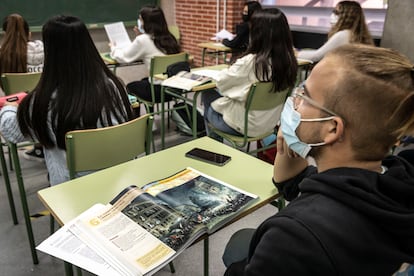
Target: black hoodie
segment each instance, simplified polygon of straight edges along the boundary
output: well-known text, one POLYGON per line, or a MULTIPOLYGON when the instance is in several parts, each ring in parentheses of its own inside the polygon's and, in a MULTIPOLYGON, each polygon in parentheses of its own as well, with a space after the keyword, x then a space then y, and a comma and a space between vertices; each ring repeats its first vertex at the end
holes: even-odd
POLYGON ((289 197, 299 182, 300 195, 279 213, 263 222, 256 231, 251 242, 248 260, 233 264, 227 270, 226 275, 374 275, 390 275, 396 271, 403 262, 414 263, 414 167, 402 159, 392 156, 385 159, 383 164, 388 170, 383 174, 356 168, 336 168, 317 174, 314 167, 309 167, 300 175, 294 179, 278 184, 281 191, 289 197))

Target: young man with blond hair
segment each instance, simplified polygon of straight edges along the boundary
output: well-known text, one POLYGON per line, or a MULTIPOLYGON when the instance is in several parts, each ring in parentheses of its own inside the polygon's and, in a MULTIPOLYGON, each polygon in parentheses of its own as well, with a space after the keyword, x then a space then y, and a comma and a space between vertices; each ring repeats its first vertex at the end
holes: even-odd
POLYGON ((348 45, 334 50, 315 66, 306 83, 297 88, 286 102, 281 118, 281 125, 277 142, 278 152, 275 160, 273 180, 286 199, 291 200, 288 206, 261 224, 250 236, 250 243, 244 259, 240 253, 235 258, 230 254, 234 244, 241 244, 237 237, 246 238, 248 230, 242 230, 233 236, 223 257, 228 266, 227 275, 391 275, 405 262, 414 263, 414 167, 401 158, 389 155, 391 149, 401 136, 414 130, 414 65, 406 58, 392 50, 370 46, 348 45), (313 157, 317 166, 308 166, 307 157, 313 157))

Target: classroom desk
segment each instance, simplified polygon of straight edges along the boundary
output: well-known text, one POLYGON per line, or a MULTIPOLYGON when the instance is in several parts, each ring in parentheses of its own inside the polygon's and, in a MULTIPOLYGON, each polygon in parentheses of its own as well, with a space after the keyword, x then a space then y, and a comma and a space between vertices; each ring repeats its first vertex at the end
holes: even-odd
POLYGON ((143 60, 139 60, 129 63, 120 63, 110 57, 110 53, 108 52, 103 52, 105 53, 100 53, 101 57, 104 61, 107 66, 113 70, 114 74, 116 74, 116 69, 120 67, 131 66, 144 64, 143 60))
MULTIPOLYGON (((193 107, 191 116, 192 120, 192 129, 193 139, 197 138, 197 100, 200 93, 207 90, 216 88, 216 83, 213 81, 208 83, 194 87, 189 91, 184 91, 183 90, 181 94, 171 94, 175 97, 185 101, 186 102, 190 102, 193 107), (194 92, 192 99, 186 97, 186 93, 194 92)), ((161 149, 165 149, 165 93, 170 94, 169 92, 165 90, 166 88, 162 86, 161 93, 161 110, 160 114, 161 118, 161 149)), ((208 66, 204 67, 194 68, 190 71, 195 72, 198 70, 202 70, 206 69, 213 70, 221 70, 229 66, 225 64, 219 64, 221 65, 208 66)), ((161 80, 168 78, 165 75, 159 74, 154 77, 161 80)))
MULTIPOLYGON (((39 198, 60 224, 65 224, 96 203, 106 203, 113 199, 121 190, 130 185, 142 186, 152 181, 161 179, 174 174, 184 168, 191 167, 213 177, 258 196, 257 200, 235 218, 233 222, 247 215, 261 207, 277 199, 279 195, 271 180, 273 173, 273 166, 252 156, 207 137, 203 137, 122 164, 42 190, 38 191, 39 198), (222 167, 185 157, 185 153, 195 147, 198 147, 231 156, 232 160, 222 167)), ((208 276, 208 236, 204 236, 204 244, 204 274, 208 276)))
POLYGON ((226 56, 227 54, 232 52, 232 49, 226 46, 219 42, 205 42, 197 44, 198 47, 202 48, 202 61, 201 65, 203 68, 204 64, 205 56, 207 54, 212 54, 216 55, 223 54, 223 59, 225 64, 226 62, 226 56))
MULTIPOLYGON (((185 91, 180 95, 173 94, 173 96, 183 100, 191 103, 193 107, 191 116, 192 120, 192 129, 193 139, 197 138, 197 100, 200 93, 209 89, 213 89, 217 86, 213 80, 212 82, 197 86, 193 87, 191 91, 185 91), (192 99, 185 97, 185 93, 194 92, 194 95, 192 99)), ((313 63, 309 60, 301 59, 297 59, 298 65, 298 71, 297 84, 304 80, 302 79, 307 77, 309 71, 313 63)), ((161 138, 161 149, 165 148, 165 110, 165 87, 162 87, 161 92, 161 131, 160 130, 161 138)), ((190 71, 195 72, 198 70, 208 69, 213 70, 221 70, 229 66, 225 64, 219 64, 221 65, 208 66, 204 67, 194 68, 190 71)), ((167 75, 159 74, 154 77, 160 80, 163 80, 167 78, 167 75)))

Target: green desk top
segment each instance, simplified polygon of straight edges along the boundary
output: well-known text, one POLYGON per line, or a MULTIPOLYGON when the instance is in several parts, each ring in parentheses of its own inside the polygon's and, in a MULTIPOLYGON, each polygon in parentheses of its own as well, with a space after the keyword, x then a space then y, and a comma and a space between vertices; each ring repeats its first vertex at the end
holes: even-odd
POLYGON ((240 151, 207 137, 198 139, 121 164, 89 175, 38 191, 39 198, 61 224, 66 223, 96 203, 107 203, 111 200, 124 188, 130 185, 142 186, 152 181, 164 178, 173 174, 186 167, 192 167, 206 174, 249 192, 255 194, 260 197, 240 217, 244 216, 278 197, 278 192, 272 183, 273 166, 267 163, 240 151), (185 157, 185 153, 195 147, 202 148, 231 156, 232 160, 222 167, 185 157))

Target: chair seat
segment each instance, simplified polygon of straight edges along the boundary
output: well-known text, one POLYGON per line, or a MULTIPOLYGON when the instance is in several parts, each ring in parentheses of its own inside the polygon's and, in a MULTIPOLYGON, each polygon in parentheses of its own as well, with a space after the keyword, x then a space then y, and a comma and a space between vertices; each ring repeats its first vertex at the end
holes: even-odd
POLYGON ((262 140, 270 135, 275 134, 274 130, 252 137, 248 136, 247 133, 249 121, 249 111, 258 110, 262 111, 273 110, 284 103, 290 91, 289 88, 282 91, 275 91, 274 88, 273 83, 269 82, 258 82, 251 85, 246 102, 245 107, 246 110, 244 116, 244 127, 243 132, 239 136, 226 133, 216 128, 210 124, 209 125, 210 130, 227 141, 232 144, 232 146, 240 149, 246 147, 247 145, 246 152, 253 154, 275 147, 276 143, 272 143, 266 146, 250 151, 250 143, 256 141, 262 140))

